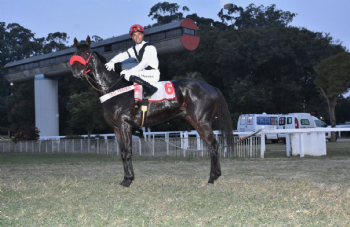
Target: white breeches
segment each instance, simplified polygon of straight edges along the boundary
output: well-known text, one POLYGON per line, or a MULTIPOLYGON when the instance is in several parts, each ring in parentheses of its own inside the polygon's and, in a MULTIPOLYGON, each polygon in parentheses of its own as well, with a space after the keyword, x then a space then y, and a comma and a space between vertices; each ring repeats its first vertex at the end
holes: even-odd
POLYGON ((153 69, 155 70, 146 70, 130 72, 126 72, 124 78, 129 81, 130 76, 135 76, 139 77, 145 81, 150 83, 154 83, 159 81, 160 77, 160 73, 158 69, 153 69))

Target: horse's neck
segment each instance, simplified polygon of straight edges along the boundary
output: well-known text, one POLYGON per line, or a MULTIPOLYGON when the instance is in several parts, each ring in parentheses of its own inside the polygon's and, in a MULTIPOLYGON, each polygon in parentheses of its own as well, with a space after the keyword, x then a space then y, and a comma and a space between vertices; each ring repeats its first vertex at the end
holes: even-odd
POLYGON ((102 61, 95 55, 93 59, 94 66, 95 66, 92 70, 92 72, 94 75, 95 80, 102 90, 106 90, 105 91, 111 88, 111 86, 116 87, 124 86, 123 85, 122 80, 115 86, 113 86, 118 79, 119 78, 117 74, 113 71, 108 71, 102 61))

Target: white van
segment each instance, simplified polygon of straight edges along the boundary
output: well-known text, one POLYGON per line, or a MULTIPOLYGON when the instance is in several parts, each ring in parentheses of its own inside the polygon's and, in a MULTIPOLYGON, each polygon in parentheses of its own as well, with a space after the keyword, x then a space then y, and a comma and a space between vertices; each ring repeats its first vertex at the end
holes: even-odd
MULTIPOLYGON (((291 113, 287 114, 279 115, 278 122, 278 129, 296 129, 315 128, 316 125, 313 119, 311 114, 307 113, 291 113)), ((285 133, 278 133, 278 138, 284 140, 286 136, 285 133)))
MULTIPOLYGON (((329 128, 332 127, 328 125, 324 122, 316 117, 312 116, 312 118, 315 123, 316 127, 323 128, 329 128)), ((331 137, 331 132, 325 132, 325 136, 328 141, 330 141, 331 137)), ((338 136, 337 132, 336 135, 336 141, 338 137, 338 136)))
MULTIPOLYGON (((262 128, 263 125, 265 131, 268 130, 272 130, 277 129, 278 123, 278 115, 270 114, 262 113, 264 114, 244 114, 240 116, 238 120, 237 127, 238 132, 255 132, 262 128)), ((266 139, 270 139, 270 140, 275 143, 279 141, 278 140, 277 133, 267 133, 266 135, 266 139)))

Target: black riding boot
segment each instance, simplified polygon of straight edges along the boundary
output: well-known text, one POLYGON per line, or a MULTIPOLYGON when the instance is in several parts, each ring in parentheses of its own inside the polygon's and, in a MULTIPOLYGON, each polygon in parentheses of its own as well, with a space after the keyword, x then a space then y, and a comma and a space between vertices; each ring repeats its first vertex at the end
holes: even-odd
POLYGON ((139 84, 142 85, 144 90, 143 95, 145 99, 147 99, 151 97, 158 89, 142 79, 136 76, 130 76, 129 80, 130 82, 134 82, 139 84))

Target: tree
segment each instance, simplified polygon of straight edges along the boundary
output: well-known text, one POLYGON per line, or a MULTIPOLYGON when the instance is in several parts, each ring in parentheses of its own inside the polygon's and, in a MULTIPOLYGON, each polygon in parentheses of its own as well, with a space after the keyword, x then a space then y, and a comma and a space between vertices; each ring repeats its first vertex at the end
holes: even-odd
POLYGON ((34 89, 34 85, 33 81, 27 81, 20 84, 16 84, 10 89, 13 89, 13 95, 6 97, 8 108, 9 106, 9 111, 6 116, 12 130, 14 131, 18 130, 22 126, 28 126, 35 125, 35 112, 34 89))
POLYGON ((33 124, 32 126, 24 125, 26 126, 22 126, 17 130, 16 130, 13 137, 10 138, 15 142, 23 140, 37 140, 40 138, 39 134, 40 132, 37 127, 36 128, 33 124))
POLYGON ((257 6, 251 4, 244 9, 233 4, 226 4, 224 7, 218 14, 223 24, 227 25, 225 26, 236 28, 236 29, 246 27, 244 28, 251 27, 264 27, 273 26, 275 27, 286 26, 291 23, 296 14, 288 11, 277 10, 275 4, 265 7, 263 5, 257 6))
MULTIPOLYGON (((331 56, 326 59, 322 60, 314 69, 317 74, 314 82, 321 92, 327 101, 329 110, 329 114, 332 127, 335 128, 336 126, 336 122, 335 109, 337 102, 341 95, 347 92, 350 86, 350 52, 343 52, 335 55, 331 56)), ((332 133, 331 141, 335 143, 336 139, 334 133, 332 133)))
POLYGON ((103 119, 102 114, 101 105, 96 91, 91 88, 89 91, 83 92, 79 94, 73 94, 71 95, 67 104, 67 108, 71 115, 71 117, 68 123, 72 127, 78 128, 82 128, 86 129, 89 138, 95 128, 101 129, 107 127, 103 119))
MULTIPOLYGON (((214 25, 202 24, 198 34, 201 38, 201 42, 196 50, 191 52, 184 52, 163 56, 160 66, 163 78, 170 79, 192 72, 198 72, 210 84, 220 89, 225 96, 233 116, 242 113, 262 113, 315 112, 322 113, 326 103, 324 99, 318 95, 318 91, 313 82, 315 77, 314 66, 324 58, 345 51, 339 42, 334 42, 329 34, 318 32, 313 32, 306 29, 287 26, 294 15, 277 10, 274 6, 255 9, 251 6, 247 9, 238 12, 246 13, 249 15, 231 14, 235 19, 245 18, 241 26, 237 26, 233 29, 223 29, 214 25), (276 18, 279 14, 281 18, 276 18), (252 12, 259 12, 258 14, 252 12)), ((202 17, 189 15, 197 20, 202 17)))
POLYGON ((91 38, 91 41, 94 42, 98 42, 103 40, 104 39, 99 36, 95 35, 94 34, 91 38))
POLYGON ((194 23, 195 21, 197 25, 200 29, 203 26, 212 26, 214 22, 214 20, 210 18, 199 17, 195 12, 194 14, 188 15, 185 17, 188 18, 194 21, 194 23))
MULTIPOLYGON (((158 3, 151 8, 148 17, 151 17, 152 20, 157 20, 157 22, 152 26, 156 26, 164 24, 173 22, 177 20, 183 19, 184 17, 182 12, 178 12, 180 7, 177 3, 161 2, 163 3, 158 3)), ((183 12, 188 11, 189 11, 189 7, 185 6, 181 8, 183 12)))
POLYGON ((68 46, 66 45, 68 42, 69 36, 68 38, 67 33, 56 32, 54 33, 49 33, 45 40, 46 41, 42 44, 44 45, 43 49, 43 53, 49 53, 59 51, 68 48, 68 46))
POLYGON ((57 32, 48 34, 48 37, 36 38, 34 33, 30 30, 16 23, 11 23, 6 26, 5 22, 0 22, 0 106, 0 126, 5 127, 11 127, 12 130, 16 130, 22 125, 31 125, 35 123, 34 114, 34 89, 33 82, 25 82, 11 87, 10 84, 4 77, 5 73, 5 69, 4 67, 7 63, 42 54, 60 50, 67 48, 68 37, 66 33, 57 32))

